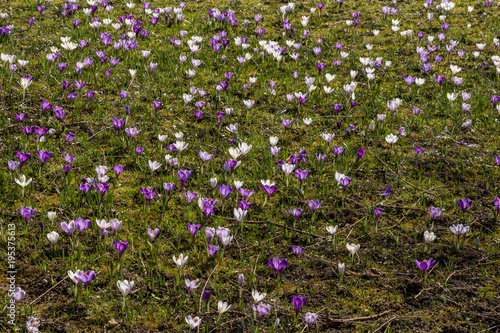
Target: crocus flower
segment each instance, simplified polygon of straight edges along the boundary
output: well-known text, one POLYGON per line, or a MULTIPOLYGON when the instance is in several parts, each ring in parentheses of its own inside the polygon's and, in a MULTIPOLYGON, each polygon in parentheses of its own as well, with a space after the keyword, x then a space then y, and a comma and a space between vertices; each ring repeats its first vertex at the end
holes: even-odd
POLYGON ((383 211, 383 209, 381 208, 375 208, 374 210, 374 214, 377 221, 378 219, 382 213, 383 211))
POLYGON ((147 233, 152 243, 158 235, 160 230, 157 228, 156 228, 153 230, 149 228, 147 229, 147 233))
POLYGON ((286 268, 288 263, 288 259, 285 259, 281 260, 275 257, 271 260, 268 260, 267 264, 274 270, 277 275, 278 275, 286 268))
POLYGON ((318 317, 319 316, 315 313, 313 313, 307 312, 305 315, 305 321, 308 326, 309 331, 310 330, 311 326, 315 323, 318 317))
POLYGON ((465 213, 465 211, 469 208, 471 204, 471 200, 467 198, 463 199, 459 199, 457 202, 458 205, 461 210, 465 213))
POLYGON ((434 266, 436 262, 431 258, 428 261, 424 259, 421 263, 417 260, 415 260, 415 262, 416 266, 422 270, 425 273, 434 266))
POLYGON ((204 300, 208 303, 210 299, 211 294, 210 291, 206 290, 203 292, 203 296, 202 296, 204 300))
POLYGON ((260 322, 267 314, 269 314, 271 307, 269 304, 267 304, 260 302, 257 306, 253 305, 252 306, 253 311, 257 313, 260 322))
POLYGON ((186 191, 188 192, 184 192, 184 194, 190 204, 195 198, 196 198, 197 194, 196 192, 192 192, 186 191))
POLYGON ((192 172, 189 170, 184 170, 180 169, 178 172, 178 178, 180 182, 182 187, 184 186, 187 181, 188 181, 191 176, 192 172))
POLYGON ((25 220, 27 222, 32 216, 36 214, 37 210, 30 207, 20 207, 20 212, 22 216, 25 220))
POLYGON ((198 317, 194 317, 194 318, 189 315, 185 318, 185 320, 190 327, 190 329, 191 331, 197 327, 200 326, 201 323, 201 319, 198 317))
POLYGON ((78 271, 74 277, 76 281, 83 283, 86 286, 88 286, 95 276, 95 272, 90 270, 86 271, 78 271))
POLYGON ((198 280, 193 280, 185 279, 185 284, 188 289, 189 293, 200 286, 201 282, 200 281, 197 285, 198 280))
POLYGON ((118 279, 117 284, 117 286, 121 293, 122 293, 123 297, 127 296, 133 288, 134 286, 134 281, 130 281, 130 282, 127 280, 119 281, 118 279))
POLYGON ((47 237, 50 243, 54 246, 59 238, 59 234, 57 232, 53 231, 49 233, 48 232, 47 237))
POLYGON ((187 227, 188 227, 188 231, 191 233, 193 241, 193 244, 195 241, 195 237, 197 233, 200 229, 201 228, 201 224, 188 224, 187 227))
POLYGON ((207 250, 208 254, 212 256, 216 256, 219 250, 219 246, 209 244, 207 248, 207 250))
POLYGON ((154 199, 157 195, 157 194, 158 193, 154 192, 154 188, 149 186, 150 187, 141 187, 140 189, 144 196, 147 201, 149 202, 154 199))
POLYGON ((46 163, 53 155, 53 152, 49 152, 44 150, 38 151, 37 149, 36 153, 40 160, 42 164, 42 165, 46 163))
POLYGON ((431 219, 434 220, 438 217, 441 216, 442 212, 443 212, 440 208, 430 207, 430 211, 431 219))
POLYGON ((26 293, 26 292, 19 287, 16 287, 12 293, 12 300, 16 303, 20 301, 25 297, 26 293))
POLYGON ((177 267, 179 271, 182 267, 187 261, 189 257, 188 256, 184 257, 183 253, 182 255, 181 253, 177 259, 175 255, 173 256, 173 260, 177 266, 177 267))
POLYGON ((39 331, 38 327, 40 326, 39 319, 35 317, 30 317, 26 323, 25 328, 26 326, 26 331, 31 333, 35 333, 39 332, 39 331))
POLYGON ((114 240, 113 245, 115 249, 118 253, 119 257, 119 262, 121 259, 121 257, 123 254, 127 249, 129 245, 127 241, 123 241, 119 240, 121 241, 115 241, 114 240))
POLYGON ((292 246, 292 249, 294 253, 296 256, 300 255, 303 251, 304 248, 299 246, 292 246))

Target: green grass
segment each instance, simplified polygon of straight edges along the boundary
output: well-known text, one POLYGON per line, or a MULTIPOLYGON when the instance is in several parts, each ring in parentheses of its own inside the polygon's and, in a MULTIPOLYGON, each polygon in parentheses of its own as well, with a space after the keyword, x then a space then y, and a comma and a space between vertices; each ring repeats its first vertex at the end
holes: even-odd
MULTIPOLYGON (((0 51, 31 62, 11 75, 7 64, 0 68, 0 148, 1 248, 8 248, 8 224, 16 224, 16 282, 28 295, 17 306, 17 330, 32 316, 40 318, 42 332, 157 332, 189 331, 184 319, 188 315, 201 317, 200 332, 304 332, 304 313, 318 312, 316 332, 478 332, 499 327, 499 235, 493 201, 499 194, 499 168, 492 156, 498 153, 499 115, 490 103, 490 95, 499 94, 497 73, 490 57, 499 54, 492 41, 499 16, 498 4, 460 2, 446 20, 451 27, 437 52, 444 59, 436 65, 432 53, 430 74, 422 73, 416 46, 427 46, 427 36, 442 32, 433 4, 434 19, 428 24, 422 1, 398 3, 399 13, 385 18, 380 9, 389 2, 347 2, 340 8, 332 1, 309 19, 310 38, 303 40, 300 18, 309 15, 313 2, 300 2, 289 17, 294 29, 284 37, 279 7, 287 3, 274 1, 224 3, 197 0, 186 4, 184 23, 166 25, 163 19, 153 28, 139 3, 133 10, 150 33, 134 52, 106 48, 106 56, 123 60, 114 68, 108 63, 102 66, 94 51, 102 49, 99 34, 90 28, 80 9, 72 18, 60 18, 60 1, 55 1, 39 16, 34 2, 0 2, 10 17, 0 25, 12 24, 16 27, 8 37, 0 37, 0 51), (215 213, 207 222, 208 227, 228 226, 236 238, 215 260, 207 255, 203 228, 193 244, 186 223, 204 223, 196 198, 190 205, 179 191, 178 168, 194 171, 184 190, 220 200, 215 213), (263 39, 277 41, 282 48, 288 39, 302 42, 297 63, 286 54, 280 63, 252 52, 255 46, 264 51, 255 37, 254 13, 265 16, 258 26, 266 29, 263 39), (240 227, 232 217, 237 201, 234 191, 222 207, 219 191, 211 189, 209 179, 217 176, 218 185, 244 181, 243 188, 255 190, 251 208, 240 227), (85 197, 78 188, 81 177, 96 177, 95 166, 125 165, 125 170, 118 179, 108 170, 110 188, 102 201, 95 190, 85 197), (70 63, 62 74, 44 59, 51 46, 59 47, 64 36, 91 41, 85 50, 63 51, 60 60, 70 63), (306 149, 308 161, 296 166, 311 172, 299 192, 297 179, 291 174, 288 185, 276 162, 306 149), (124 223, 114 239, 130 243, 119 268, 111 234, 101 241, 95 219, 119 219, 124 223), (232 175, 223 172, 231 137, 254 146, 232 175), (59 224, 79 217, 92 220, 92 227, 80 234, 73 250, 59 224), (253 317, 251 289, 265 292, 272 309, 259 326, 253 317), (95 270, 96 278, 87 289, 80 284, 77 301, 66 271, 76 269, 95 270), (216 23, 208 24, 208 8, 235 9, 238 28, 216 23), (186 40, 194 35, 203 36, 202 48, 194 58, 204 61, 191 80, 184 73, 193 66, 186 40), (164 157, 179 130, 183 132, 188 149, 171 155, 180 159, 179 166, 168 167, 164 157), (111 117, 125 118, 125 105, 130 107, 126 127, 137 127, 142 133, 129 141, 113 129, 111 117), (445 213, 433 223, 437 239, 424 251, 423 231, 430 230, 430 206, 443 208, 445 213), (286 93, 308 92, 303 77, 315 77, 316 90, 308 94, 306 104, 286 103, 286 93), (20 126, 53 127, 57 132, 38 145, 33 134, 27 139, 20 126), (359 57, 384 58, 374 80, 368 84, 359 57), (61 82, 81 79, 87 83, 76 102, 65 98, 71 87, 62 92, 61 82), (458 252, 448 226, 459 223, 469 225, 471 230, 458 252), (229 45, 215 57, 208 40, 220 30, 228 31, 229 45), (356 107, 349 108, 342 86, 351 82, 350 70, 357 70, 356 107), (33 152, 30 160, 20 170, 10 171, 6 164, 18 150, 33 152), (471 108, 465 116, 461 110, 461 95, 451 107, 446 93, 471 92, 471 108), (266 261, 274 257, 290 259, 288 265, 278 281, 266 261), (62 122, 55 118, 53 111, 41 113, 40 100, 47 100, 69 113, 62 122), (124 311, 116 280, 135 280, 124 311), (436 259, 425 285, 413 260, 436 259), (276 181, 277 190, 264 205, 264 194, 260 189, 260 179, 276 181), (347 148, 337 159, 321 137, 321 133, 336 133, 331 144, 347 148), (209 92, 186 105, 181 97, 193 86, 209 92), (299 294, 309 299, 296 320, 290 298, 299 294), (140 187, 155 186, 161 195, 146 206, 140 187), (177 189, 162 212, 165 182, 177 182, 177 189), (450 64, 459 65, 464 83, 458 88, 452 84, 450 64), (228 71, 236 74, 226 91, 219 93, 214 89, 228 71), (391 147, 385 141, 386 135, 396 133, 403 126, 408 134, 391 147), (182 253, 190 256, 180 276, 171 257, 182 253), (38 212, 26 225, 19 212, 20 206, 37 208, 38 212), (281 153, 273 159, 268 150, 270 136, 278 136, 281 153), (18 81, 21 73, 35 76, 24 97, 18 81), (353 178, 346 192, 336 184, 335 171, 353 178), (91 68, 75 74, 75 63, 89 56, 95 60, 91 68), (55 153, 42 169, 35 152, 39 148, 55 153), (427 79, 423 87, 408 86, 402 78, 409 75, 427 79), (65 177, 62 154, 75 154, 72 171, 65 177), (452 39, 460 42, 454 49, 467 51, 463 59, 443 48, 452 39), (201 286, 188 295, 182 279, 200 279, 201 286), (23 193, 14 180, 21 174, 34 179, 23 193), (218 320, 217 300, 232 303, 232 309, 218 320), (189 32, 180 49, 173 48, 169 38, 178 38, 181 29, 189 32), (471 208, 463 215, 455 202, 463 197, 472 199, 471 208), (362 12, 358 28, 345 26, 351 12, 362 12), (353 263, 345 246, 346 242, 362 245, 353 263), (194 101, 206 101, 201 120, 195 121, 194 101), (330 95, 324 95, 325 73, 335 74, 330 95), (47 240, 46 233, 55 230, 61 235, 54 250, 47 240), (404 102, 391 116, 387 102, 398 97, 404 102), (327 225, 339 225, 335 246, 326 231, 327 225), (160 228, 160 234, 151 247, 146 228, 160 228), (247 51, 234 45, 234 37, 249 37, 247 51), (201 169, 198 150, 215 154, 201 169), (227 108, 235 110, 216 127, 217 113, 227 108), (208 309, 200 297, 203 288, 213 293, 208 309), (159 161, 163 166, 151 176, 147 160, 159 161), (314 217, 306 201, 323 201, 314 217), (399 18, 401 28, 396 34, 391 31, 391 18, 399 18), (342 43, 349 57, 341 59, 334 42, 342 43), (480 43, 488 44, 476 61, 472 54, 480 43), (295 222, 288 208, 303 208, 302 214, 295 222), (346 262, 346 275, 340 280, 337 263, 346 262), (231 135, 224 127, 239 123, 238 135, 231 135), (21 126, 13 116, 21 111, 28 114, 21 126), (294 119, 291 127, 285 134, 281 119, 294 119), (305 251, 296 258, 290 246, 301 245, 305 251), (373 212, 375 206, 385 209, 376 224, 373 212), (319 166, 314 153, 327 153, 327 159, 319 166), (433 74, 447 77, 441 88, 435 83, 433 74), (240 65, 235 57, 254 54, 252 59, 240 65), (249 98, 257 103, 249 112, 242 101, 249 98), (269 93, 269 80, 277 81, 275 97, 269 93), (404 39, 398 32, 411 28, 413 37, 404 39), (346 128, 357 123, 359 132, 346 135, 346 128), (318 61, 328 64, 319 77, 316 65, 318 61), (379 193, 391 186, 392 195, 386 200, 379 193), (257 83, 244 90, 249 77, 257 77, 257 83), (47 211, 57 211, 55 222, 48 221, 47 211), (356 152, 365 147, 366 155, 356 162, 356 152), (246 276, 242 290, 238 286, 238 273, 246 276), (158 113, 153 110, 152 101, 164 103, 158 113), (382 125, 375 117, 382 112, 388 116, 382 125), (461 127, 466 118, 473 120, 471 129, 461 127), (415 157, 414 146, 423 148, 426 153, 415 157), (311 48, 320 45, 322 53, 316 58, 311 48), (88 102, 85 91, 94 90, 96 96, 88 102), (333 104, 343 104, 341 114, 334 113, 333 104), (151 50, 148 60, 142 60, 141 50, 151 50), (66 142, 67 131, 77 136, 73 142, 66 142), (150 61, 159 64, 155 72, 148 71, 150 61), (131 96, 121 100, 119 90, 127 90, 131 96), (168 134, 168 139, 161 145, 157 134, 168 134), (83 20, 78 28, 71 27, 73 18, 83 20), (147 148, 136 158, 135 146, 147 148), (29 29, 28 17, 36 17, 36 23, 29 29), (104 69, 113 69, 109 80, 105 78, 104 69), (179 65, 179 55, 189 56, 187 61, 179 65), (314 120, 310 126, 303 125, 304 117, 314 120), (466 6, 474 4, 476 9, 468 15, 466 6), (373 132, 368 129, 372 119, 377 125, 373 132), (128 69, 138 70, 132 81, 128 69), (364 46, 369 43, 375 45, 369 53, 364 46), (251 21, 247 28, 241 25, 246 18, 251 21), (415 34, 425 32, 421 43, 415 34), (41 220, 46 225, 43 235, 40 231, 41 220), (422 111, 416 116, 411 112, 416 107, 422 111), (344 61, 338 68, 332 60, 344 61), (382 31, 374 38, 373 29, 382 31), (272 328, 277 317, 280 326, 272 328)), ((8 302, 7 274, 0 274, 0 295, 8 302)), ((128 12, 121 2, 115 4, 109 19, 128 12)), ((12 329, 4 312, 0 325, 6 332, 12 329)), ((113 42, 120 37, 111 26, 99 30, 113 33, 113 42)), ((152 8, 178 4, 153 1, 152 8)), ((101 6, 94 16, 108 18, 101 6)), ((1 271, 8 271, 7 261, 1 261, 1 271)))

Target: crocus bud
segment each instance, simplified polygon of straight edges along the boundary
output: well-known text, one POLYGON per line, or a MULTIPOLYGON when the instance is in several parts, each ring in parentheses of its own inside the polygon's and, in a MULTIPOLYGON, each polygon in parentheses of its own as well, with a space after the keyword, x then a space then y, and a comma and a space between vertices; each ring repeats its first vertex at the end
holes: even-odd
POLYGON ((215 188, 217 184, 217 178, 214 177, 210 179, 210 185, 212 189, 216 189, 215 188))
POLYGON ((53 222, 56 217, 56 212, 51 212, 50 210, 47 214, 48 216, 48 220, 49 218, 50 222, 53 222))
POLYGON ((244 276, 243 274, 239 274, 238 279, 238 283, 240 287, 243 286, 244 282, 244 276))
POLYGON ((339 263, 338 266, 338 268, 340 276, 343 276, 345 272, 345 263, 339 263))
POLYGON ((208 303, 210 299, 211 294, 210 291, 206 290, 205 290, 203 294, 203 299, 208 303))
POLYGON ((57 232, 53 231, 49 233, 48 232, 47 237, 49 241, 52 245, 53 246, 55 245, 59 237, 59 234, 57 232))

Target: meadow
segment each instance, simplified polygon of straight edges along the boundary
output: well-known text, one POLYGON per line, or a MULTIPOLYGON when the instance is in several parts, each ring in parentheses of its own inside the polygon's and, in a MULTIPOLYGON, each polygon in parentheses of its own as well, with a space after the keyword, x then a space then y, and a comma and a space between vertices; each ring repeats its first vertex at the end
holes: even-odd
POLYGON ((85 0, 0 0, 0 254, 1 332, 496 332, 500 330, 500 232, 498 227, 500 171, 500 10, 498 1, 385 1, 329 0, 324 2, 263 0, 123 1, 85 0))

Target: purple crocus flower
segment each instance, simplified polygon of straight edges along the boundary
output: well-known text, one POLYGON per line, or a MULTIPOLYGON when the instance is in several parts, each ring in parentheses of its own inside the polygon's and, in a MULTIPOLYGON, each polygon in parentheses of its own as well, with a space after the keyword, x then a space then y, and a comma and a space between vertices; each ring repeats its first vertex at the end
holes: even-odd
POLYGON ((124 171, 125 167, 125 166, 118 165, 114 164, 113 167, 113 169, 117 178, 118 178, 119 175, 124 171))
POLYGON ((290 213, 291 213, 294 218, 297 218, 302 214, 303 210, 301 209, 293 208, 289 208, 290 213))
POLYGON ((303 181, 309 176, 310 172, 307 170, 297 169, 294 174, 298 179, 300 182, 300 187, 302 187, 303 181))
POLYGON ((22 216, 25 220, 27 223, 32 216, 36 214, 37 210, 30 207, 20 207, 20 212, 22 216))
POLYGON ((86 271, 78 271, 74 278, 79 282, 83 283, 86 286, 88 286, 95 276, 95 272, 90 270, 86 271))
POLYGON ((434 220, 438 217, 441 216, 442 212, 443 212, 440 208, 430 207, 430 211, 431 219, 434 220))
POLYGON ((53 155, 53 152, 48 152, 44 150, 39 151, 37 150, 36 152, 42 164, 42 165, 46 163, 53 155))
POLYGON ((193 241, 193 244, 195 241, 195 237, 197 233, 200 229, 201 228, 201 224, 188 224, 187 227, 188 227, 188 231, 191 233, 193 241))
POLYGON ((191 192, 187 191, 189 192, 184 192, 184 194, 188 201, 188 203, 190 203, 196 198, 197 194, 196 192, 191 192))
POLYGON ((178 178, 180 182, 182 187, 184 187, 185 183, 188 181, 192 174, 193 173, 189 170, 184 170, 180 169, 178 172, 178 178))
POLYGON ((251 205, 252 204, 246 201, 240 201, 237 203, 240 208, 245 211, 249 209, 250 209, 251 205))
POLYGON ((261 189, 268 195, 269 198, 276 190, 278 188, 274 185, 261 185, 261 189))
POLYGON ((61 227, 66 234, 72 239, 75 229, 76 231, 76 226, 74 222, 75 221, 69 221, 68 223, 64 222, 61 223, 61 227))
POLYGON ((271 260, 268 260, 267 264, 274 270, 277 275, 278 275, 285 269, 286 269, 288 262, 288 258, 281 260, 275 257, 271 260))
POLYGON ((176 185, 175 183, 163 183, 163 186, 165 190, 169 193, 170 193, 175 189, 176 185))
POLYGON ((208 303, 210 299, 211 294, 210 291, 206 290, 203 293, 203 299, 208 303))
POLYGON ((416 266, 422 270, 425 273, 434 266, 436 262, 431 258, 428 261, 424 259, 421 263, 417 260, 415 260, 415 262, 416 266))
POLYGON ((267 304, 261 302, 256 306, 254 303, 252 306, 253 311, 257 313, 259 320, 259 322, 270 312, 271 308, 271 306, 267 304))
POLYGON ((23 150, 19 151, 16 151, 15 153, 16 159, 17 157, 21 166, 27 161, 31 158, 31 153, 27 152, 26 154, 23 150))
POLYGON ((387 200, 390 197, 392 190, 391 186, 390 188, 389 186, 387 189, 380 193, 380 196, 385 197, 387 200))
POLYGON ((150 187, 141 187, 140 189, 148 203, 152 200, 157 196, 157 194, 154 190, 154 187, 148 186, 150 187))
POLYGON ((304 248, 299 246, 292 246, 292 249, 294 253, 296 256, 300 255, 303 251, 304 248))
POLYGON ((457 202, 458 205, 461 210, 465 213, 465 211, 469 208, 471 204, 471 200, 467 198, 463 199, 459 199, 457 202))
POLYGON ((350 183, 352 179, 346 176, 341 179, 340 180, 340 185, 344 188, 342 189, 346 190, 350 183))
POLYGON ((139 147, 137 144, 135 148, 136 155, 139 155, 143 153, 145 149, 144 147, 139 147))
POLYGON ((243 196, 243 200, 247 200, 249 197, 253 195, 255 191, 254 190, 250 190, 241 188, 237 191, 243 196))
POLYGON ((292 296, 291 298, 291 302, 294 307, 296 314, 298 313, 305 304, 307 300, 307 298, 300 295, 296 296, 292 296))
POLYGON ((314 212, 321 207, 322 203, 323 202, 319 201, 309 200, 308 203, 308 205, 313 212, 314 212))
POLYGON ((119 257, 119 262, 121 259, 121 257, 123 254, 127 249, 129 245, 127 241, 123 241, 119 240, 121 241, 114 241, 113 244, 114 247, 118 253, 119 257))
POLYGON ((294 120, 290 120, 282 119, 282 125, 284 126, 285 130, 285 131, 292 125, 293 121, 294 120))
POLYGON ((74 220, 74 222, 76 229, 78 232, 80 234, 91 225, 91 221, 87 219, 87 220, 80 217, 74 220))
POLYGON ((152 243, 158 235, 160 230, 157 228, 156 228, 153 230, 149 228, 147 229, 147 233, 152 243))
POLYGON ((414 150, 417 156, 425 152, 424 151, 421 147, 420 147, 414 147, 414 150))
POLYGON ((208 254, 214 257, 216 256, 218 252, 220 247, 216 245, 213 245, 209 244, 207 248, 207 250, 208 254))
POLYGON ((100 184, 96 184, 95 187, 99 192, 101 195, 101 199, 102 201, 105 194, 109 189, 110 185, 106 183, 98 183, 100 184))
POLYGON ((377 221, 378 219, 382 213, 383 211, 383 209, 381 208, 376 208, 378 207, 374 208, 374 212, 375 218, 377 221))
POLYGON ((357 151, 357 155, 356 160, 357 161, 363 158, 365 154, 365 148, 361 148, 357 151))
POLYGON ((224 185, 222 183, 219 187, 219 191, 222 197, 222 201, 224 202, 232 192, 233 189, 232 186, 228 185, 224 185))

